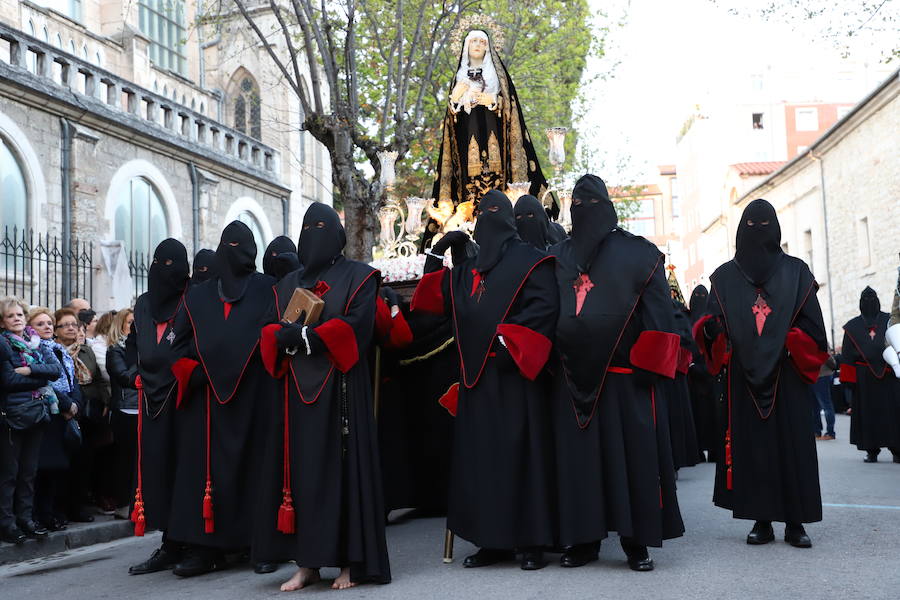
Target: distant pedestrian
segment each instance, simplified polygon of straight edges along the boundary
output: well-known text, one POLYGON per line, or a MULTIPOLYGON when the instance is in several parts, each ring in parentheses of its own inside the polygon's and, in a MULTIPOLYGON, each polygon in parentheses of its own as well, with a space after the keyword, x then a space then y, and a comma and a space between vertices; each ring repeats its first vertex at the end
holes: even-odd
POLYGON ((820 369, 818 378, 811 388, 814 416, 813 422, 817 441, 827 441, 836 439, 835 428, 835 409, 832 401, 831 390, 833 384, 834 372, 837 364, 833 355, 829 354, 828 358, 820 369), (825 434, 822 433, 822 416, 823 412, 826 425, 825 434))

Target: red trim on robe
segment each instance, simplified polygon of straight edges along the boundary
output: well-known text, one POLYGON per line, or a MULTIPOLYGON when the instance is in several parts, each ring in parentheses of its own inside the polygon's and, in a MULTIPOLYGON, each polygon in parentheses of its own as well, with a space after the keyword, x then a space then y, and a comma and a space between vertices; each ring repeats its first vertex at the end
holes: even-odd
POLYGON ((553 343, 545 336, 525 326, 500 323, 497 328, 497 334, 503 336, 507 349, 524 377, 530 380, 535 380, 548 360, 550 351, 553 343))
POLYGON ((439 315, 445 314, 445 305, 442 288, 443 279, 449 271, 445 266, 441 270, 426 274, 421 279, 414 292, 410 307, 411 310, 424 312, 439 315))
POLYGON ((392 326, 391 311, 387 304, 382 297, 378 296, 376 300, 375 327, 376 336, 379 340, 383 340, 389 336, 392 326))
POLYGON ((692 359, 692 353, 686 348, 680 346, 678 353, 678 360, 676 369, 679 374, 687 374, 689 370, 692 359))
POLYGON ((393 323, 391 330, 389 339, 386 346, 391 349, 396 349, 403 348, 412 343, 414 336, 402 312, 398 312, 398 314, 392 319, 393 323))
POLYGON ((815 341, 807 334, 797 327, 793 327, 788 332, 785 345, 791 356, 791 360, 801 377, 808 383, 814 383, 818 378, 821 366, 825 363, 828 357, 828 353, 819 349, 815 341))
POLYGON ((176 379, 177 385, 177 390, 176 409, 180 408, 185 394, 186 394, 190 378, 193 372, 200 364, 198 361, 188 358, 180 358, 172 365, 171 370, 176 379))
POLYGON ((352 327, 347 322, 337 318, 333 318, 313 329, 326 345, 329 357, 332 362, 341 372, 346 373, 358 362, 359 357, 357 341, 352 327))
POLYGON ((224 319, 227 320, 230 314, 232 307, 232 303, 223 301, 224 311, 224 319))
POLYGON ((161 342, 163 335, 169 324, 168 320, 157 324, 156 325, 156 338, 157 346, 161 342))
POLYGON ((848 363, 842 363, 840 366, 839 379, 841 383, 857 383, 857 370, 855 366, 848 363))
POLYGON ((705 315, 698 320, 694 325, 692 333, 702 356, 705 358, 708 372, 713 375, 717 375, 725 365, 729 362, 730 356, 727 345, 726 337, 724 332, 720 333, 710 344, 707 340, 703 329, 706 323, 716 318, 712 315, 705 315))
POLYGON ((674 378, 676 371, 678 352, 680 348, 680 339, 677 334, 650 330, 644 330, 630 350, 629 359, 633 366, 670 378, 674 378))
POLYGON ((458 402, 459 384, 458 382, 451 385, 451 387, 439 398, 438 403, 448 411, 450 415, 455 417, 457 414, 458 402))
POLYGON ((278 324, 269 324, 262 328, 260 339, 260 349, 262 361, 265 369, 273 378, 282 378, 286 373, 288 368, 288 364, 286 356, 280 352, 277 342, 276 333, 282 329, 282 325, 278 324))

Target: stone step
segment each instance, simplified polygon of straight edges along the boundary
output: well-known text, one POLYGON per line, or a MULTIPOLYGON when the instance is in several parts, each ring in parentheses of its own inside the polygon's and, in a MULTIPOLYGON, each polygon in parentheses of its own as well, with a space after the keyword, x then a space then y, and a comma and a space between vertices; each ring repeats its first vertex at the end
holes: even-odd
POLYGON ((51 532, 46 538, 38 540, 30 539, 21 545, 16 545, 0 542, 0 565, 20 562, 42 557, 72 549, 111 541, 133 535, 134 525, 128 520, 115 519, 111 516, 101 515, 95 517, 95 521, 91 523, 70 523, 65 531, 51 532))

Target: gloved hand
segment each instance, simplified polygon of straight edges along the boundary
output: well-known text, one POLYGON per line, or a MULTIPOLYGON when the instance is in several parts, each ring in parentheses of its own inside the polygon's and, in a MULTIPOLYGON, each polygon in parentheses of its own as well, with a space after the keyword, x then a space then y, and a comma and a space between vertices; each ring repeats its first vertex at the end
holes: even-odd
POLYGON ((382 297, 389 308, 400 305, 400 300, 398 295, 395 290, 388 286, 381 286, 381 293, 382 297))
POLYGON ((724 332, 724 328, 721 317, 714 317, 704 323, 703 330, 705 337, 710 340, 715 340, 718 335, 724 332))
POLYGON ((281 329, 275 333, 276 341, 280 349, 293 348, 300 348, 305 351, 306 345, 302 337, 303 322, 305 315, 301 313, 300 317, 296 323, 283 323, 281 329))
MULTIPOLYGON (((454 265, 459 264, 466 259, 466 246, 470 239, 468 235, 461 231, 451 231, 444 235, 431 249, 431 253, 438 256, 443 256, 447 249, 451 249, 451 254, 453 259, 454 265)), ((430 254, 428 258, 434 261, 439 260, 430 254)), ((428 264, 428 260, 426 260, 426 272, 432 272, 427 270, 428 264)))

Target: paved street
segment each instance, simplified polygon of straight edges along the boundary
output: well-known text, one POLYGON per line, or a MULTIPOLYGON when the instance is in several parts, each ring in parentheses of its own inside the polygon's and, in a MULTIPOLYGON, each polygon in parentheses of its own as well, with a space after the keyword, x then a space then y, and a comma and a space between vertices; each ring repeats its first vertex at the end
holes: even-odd
MULTIPOLYGON (((332 592, 324 583, 299 593, 306 595, 330 594, 344 598, 518 598, 650 598, 731 599, 779 598, 896 599, 900 594, 900 464, 891 464, 889 453, 883 452, 879 464, 863 465, 863 454, 848 445, 849 417, 838 415, 838 441, 818 443, 824 503, 824 522, 807 527, 815 546, 810 550, 793 549, 780 540, 781 528, 775 529, 780 541, 764 547, 748 547, 743 541, 751 523, 735 521, 711 504, 713 466, 706 464, 680 471, 679 494, 687 535, 652 551, 657 570, 644 574, 628 571, 616 539, 605 542, 599 563, 569 571, 554 564, 538 572, 522 572, 513 564, 467 571, 459 563, 472 547, 457 540, 456 563, 447 565, 441 563, 442 521, 437 519, 403 521, 388 527, 394 583, 386 586, 363 586, 343 592, 332 592)), ((183 598, 245 599, 281 596, 277 586, 294 571, 286 566, 273 575, 256 576, 247 565, 189 580, 179 580, 169 572, 133 578, 127 575, 127 566, 146 557, 158 542, 158 534, 141 539, 132 538, 19 565, 0 567, 0 597, 7 599, 63 598, 67 600, 150 597, 156 600, 183 598)), ((325 570, 325 577, 333 577, 337 571, 325 570)))

